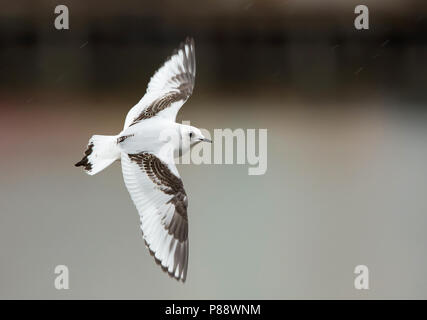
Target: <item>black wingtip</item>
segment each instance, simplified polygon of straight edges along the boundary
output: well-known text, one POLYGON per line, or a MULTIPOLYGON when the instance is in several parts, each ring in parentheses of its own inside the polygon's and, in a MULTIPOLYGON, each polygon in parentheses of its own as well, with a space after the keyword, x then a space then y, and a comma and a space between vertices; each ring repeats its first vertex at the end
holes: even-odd
POLYGON ((83 166, 86 171, 90 171, 92 169, 92 165, 89 161, 88 156, 92 153, 94 145, 92 144, 94 143, 90 143, 85 151, 85 156, 78 162, 74 165, 76 167, 83 166))
POLYGON ((83 159, 73 165, 76 167, 83 166, 84 164, 83 163, 83 159))
POLYGON ((184 284, 186 280, 186 274, 183 275, 183 277, 176 277, 175 274, 175 269, 173 272, 169 272, 167 267, 165 267, 161 264, 161 260, 160 260, 155 256, 155 252, 150 248, 148 243, 144 238, 145 245, 148 249, 150 254, 154 259, 156 264, 160 266, 163 272, 165 272, 171 278, 177 281, 177 282, 181 282, 184 284))

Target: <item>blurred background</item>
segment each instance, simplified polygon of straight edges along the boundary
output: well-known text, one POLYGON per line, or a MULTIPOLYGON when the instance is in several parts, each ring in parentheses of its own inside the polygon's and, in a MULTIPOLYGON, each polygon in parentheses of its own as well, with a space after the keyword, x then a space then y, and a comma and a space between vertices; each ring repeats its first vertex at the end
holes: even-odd
POLYGON ((312 0, 122 1, 63 1, 0 1, 0 149, 0 298, 75 299, 104 298, 131 299, 396 299, 427 299, 427 198, 427 115, 424 107, 427 102, 427 2, 411 0, 319 1, 312 0), (141 239, 138 214, 124 186, 119 163, 91 178, 72 165, 81 158, 89 137, 94 134, 115 134, 121 131, 126 113, 143 96, 149 78, 186 36, 193 36, 196 43, 197 74, 194 94, 179 114, 178 120, 190 120, 193 125, 212 131, 216 128, 268 128, 268 170, 264 176, 248 176, 246 165, 178 165, 189 198, 190 252, 188 279, 184 285, 167 277, 153 261, 141 239), (354 27, 354 7, 360 3, 369 6, 370 30, 357 31, 354 27), (66 264, 70 271, 70 290, 54 289, 55 265, 66 264), (369 267, 370 290, 354 289, 354 266, 362 264, 369 267), (54 29, 54 8, 60 4, 69 6, 70 30, 54 29))

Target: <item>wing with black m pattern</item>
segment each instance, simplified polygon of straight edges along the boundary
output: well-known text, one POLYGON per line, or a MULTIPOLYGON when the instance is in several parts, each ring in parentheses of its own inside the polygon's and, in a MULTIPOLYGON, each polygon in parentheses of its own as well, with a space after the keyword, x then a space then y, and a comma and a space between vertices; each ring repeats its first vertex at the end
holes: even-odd
POLYGON ((124 180, 128 190, 140 216, 141 227, 145 243, 158 264, 160 264, 163 270, 173 277, 184 282, 186 278, 188 262, 188 235, 187 198, 182 181, 178 174, 174 164, 167 164, 151 153, 128 154, 123 153, 121 161, 124 180))
POLYGON ((174 51, 174 53, 154 75, 149 82, 146 93, 139 103, 132 108, 127 115, 124 128, 131 126, 145 119, 151 118, 157 115, 165 117, 175 121, 178 111, 191 95, 194 87, 196 70, 194 39, 188 37, 185 42, 181 43, 179 49, 174 51))

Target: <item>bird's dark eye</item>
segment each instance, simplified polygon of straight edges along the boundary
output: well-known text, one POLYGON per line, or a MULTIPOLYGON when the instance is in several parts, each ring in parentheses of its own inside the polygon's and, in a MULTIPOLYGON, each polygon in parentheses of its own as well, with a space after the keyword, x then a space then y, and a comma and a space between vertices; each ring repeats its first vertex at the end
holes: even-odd
POLYGON ((189 137, 192 138, 193 134, 194 133, 190 132, 189 137))

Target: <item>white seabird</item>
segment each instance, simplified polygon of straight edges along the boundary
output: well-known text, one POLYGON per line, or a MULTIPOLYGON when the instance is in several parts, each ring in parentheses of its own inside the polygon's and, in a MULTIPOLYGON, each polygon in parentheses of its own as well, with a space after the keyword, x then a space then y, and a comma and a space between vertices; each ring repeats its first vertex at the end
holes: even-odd
POLYGON ((141 228, 146 245, 158 264, 171 276, 184 282, 186 278, 188 262, 188 235, 187 196, 181 179, 174 162, 174 154, 188 151, 191 145, 203 141, 212 142, 203 136, 199 129, 191 126, 176 123, 176 115, 182 106, 192 94, 196 71, 194 39, 187 38, 174 53, 154 75, 149 82, 145 95, 127 114, 123 131, 116 136, 94 135, 90 139, 83 159, 75 165, 83 167, 87 174, 93 175, 101 171, 117 160, 121 160, 123 176, 127 188, 140 216, 141 228))

